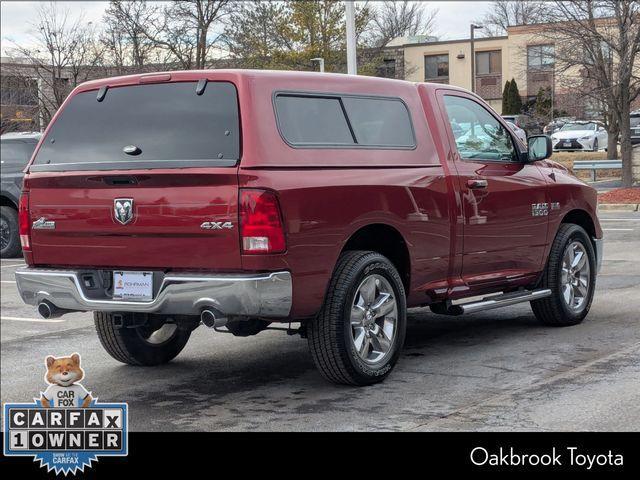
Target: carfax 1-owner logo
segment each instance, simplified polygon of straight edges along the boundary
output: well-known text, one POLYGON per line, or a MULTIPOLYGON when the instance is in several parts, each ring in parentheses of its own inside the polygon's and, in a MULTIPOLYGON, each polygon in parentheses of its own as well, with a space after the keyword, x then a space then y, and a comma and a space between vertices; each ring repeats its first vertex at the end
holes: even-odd
POLYGON ((33 403, 4 403, 4 456, 31 456, 49 471, 66 474, 81 472, 100 456, 126 456, 128 449, 128 423, 126 403, 102 403, 80 383, 84 376, 79 353, 75 353, 67 357, 48 356, 45 361, 47 387, 33 403))

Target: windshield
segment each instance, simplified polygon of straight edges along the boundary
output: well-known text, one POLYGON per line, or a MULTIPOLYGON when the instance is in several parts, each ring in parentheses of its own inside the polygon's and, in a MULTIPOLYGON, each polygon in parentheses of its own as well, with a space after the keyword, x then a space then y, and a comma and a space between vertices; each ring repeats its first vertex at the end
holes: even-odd
POLYGON ((227 82, 209 82, 201 95, 196 95, 196 82, 181 82, 117 87, 108 89, 102 101, 97 101, 97 90, 80 93, 73 97, 52 126, 31 168, 32 171, 51 171, 189 167, 198 166, 233 166, 238 162, 240 146, 237 94, 234 86, 227 82))
POLYGON ((561 131, 577 131, 592 130, 596 130, 596 124, 594 123, 567 123, 560 128, 561 131))

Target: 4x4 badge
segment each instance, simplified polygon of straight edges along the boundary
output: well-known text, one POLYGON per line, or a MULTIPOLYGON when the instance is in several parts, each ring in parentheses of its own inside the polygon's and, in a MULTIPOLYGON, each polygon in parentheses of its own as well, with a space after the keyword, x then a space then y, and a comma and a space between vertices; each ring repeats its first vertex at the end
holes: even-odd
POLYGON ((114 217, 117 222, 124 225, 130 222, 133 218, 133 199, 125 199, 121 198, 119 199, 114 199, 114 217))

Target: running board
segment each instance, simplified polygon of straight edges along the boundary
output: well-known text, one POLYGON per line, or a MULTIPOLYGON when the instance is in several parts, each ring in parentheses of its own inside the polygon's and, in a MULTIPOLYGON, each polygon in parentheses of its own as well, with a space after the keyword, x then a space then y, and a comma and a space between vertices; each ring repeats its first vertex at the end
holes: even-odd
POLYGON ((458 315, 466 313, 472 313, 504 307, 526 302, 537 300, 550 296, 552 293, 550 289, 541 289, 532 291, 523 291, 513 292, 490 296, 484 298, 480 300, 452 305, 448 305, 446 309, 442 309, 442 305, 433 305, 431 309, 436 313, 451 315, 458 315))

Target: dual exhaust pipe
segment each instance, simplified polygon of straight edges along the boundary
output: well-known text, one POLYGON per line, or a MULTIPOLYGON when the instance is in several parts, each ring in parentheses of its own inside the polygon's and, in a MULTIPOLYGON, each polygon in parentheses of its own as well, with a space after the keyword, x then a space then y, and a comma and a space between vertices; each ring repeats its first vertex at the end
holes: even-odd
MULTIPOLYGON (((228 320, 222 313, 212 308, 206 308, 201 311, 200 319, 202 323, 209 328, 220 328, 225 326, 228 320)), ((46 300, 42 300, 37 306, 37 310, 41 317, 45 319, 53 319, 61 316, 68 312, 68 310, 58 308, 52 303, 46 300)))

